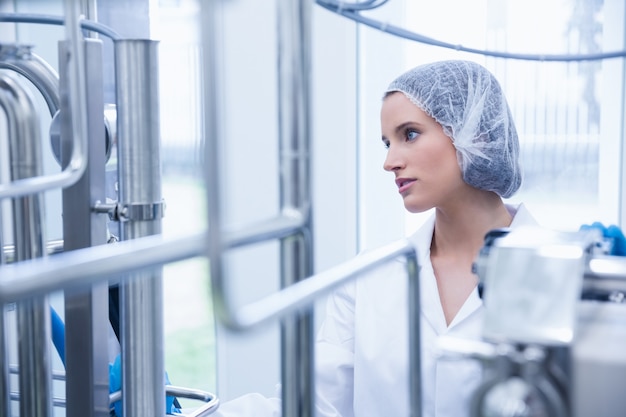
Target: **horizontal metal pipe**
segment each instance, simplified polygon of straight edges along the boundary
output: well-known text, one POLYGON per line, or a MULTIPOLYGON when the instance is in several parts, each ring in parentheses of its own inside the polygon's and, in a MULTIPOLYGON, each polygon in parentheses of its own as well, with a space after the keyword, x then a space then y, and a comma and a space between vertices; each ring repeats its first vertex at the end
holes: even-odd
MULTIPOLYGON (((87 248, 65 253, 60 253, 52 257, 13 264, 0 267, 0 302, 4 303, 17 301, 35 295, 41 295, 58 289, 87 288, 94 283, 106 281, 127 271, 139 269, 153 265, 160 265, 200 256, 206 256, 206 232, 199 233, 173 238, 164 238, 160 236, 152 236, 106 245, 87 248)), ((626 283, 626 258, 622 257, 609 256, 607 257, 594 257, 589 261, 584 278, 584 283, 603 282, 626 283)), ((62 241, 49 241, 48 249, 56 253, 61 249, 62 241)), ((4 247, 5 253, 10 254, 15 250, 9 245, 4 247)), ((239 238, 231 240, 233 246, 238 246, 239 238)), ((225 235, 236 236, 235 232, 225 235)))
MULTIPOLYGON (((63 249, 64 242, 60 239, 48 241, 46 245, 46 254, 51 255, 63 252, 64 248, 63 249)), ((4 259, 7 264, 16 262, 15 257, 15 245, 10 244, 8 245, 4 245, 2 249, 4 257, 4 259)))
POLYGON ((186 236, 166 239, 162 235, 158 235, 71 251, 45 258, 32 260, 4 266, 0 268, 0 303, 6 303, 49 293, 58 290, 87 289, 96 283, 121 279, 121 273, 135 271, 150 266, 158 266, 206 254, 206 232, 186 236))
POLYGON ((277 239, 294 235, 305 227, 305 217, 299 212, 294 210, 292 213, 262 222, 257 223, 250 226, 241 228, 241 230, 233 232, 225 232, 224 239, 224 244, 226 248, 231 249, 255 243, 263 242, 272 239, 277 239))
POLYGON ((224 309, 218 309, 218 314, 225 325, 234 330, 244 330, 275 319, 284 317, 311 306, 316 299, 329 293, 342 284, 356 278, 361 274, 370 270, 382 264, 397 258, 414 254, 415 249, 407 240, 400 240, 364 254, 325 271, 293 284, 258 301, 249 304, 236 311, 224 309))
MULTIPOLYGON (((66 380, 66 376, 65 372, 60 371, 56 370, 52 370, 51 374, 53 379, 56 380, 60 381, 64 381, 66 380)), ((19 366, 15 364, 13 364, 9 366, 10 373, 13 374, 19 374, 19 366)))
MULTIPOLYGON (((53 397, 52 400, 52 405, 55 407, 61 408, 65 408, 66 406, 66 402, 65 398, 57 397, 53 397)), ((15 391, 11 392, 10 397, 11 401, 14 401, 19 402, 21 397, 19 392, 15 391)))
MULTIPOLYGON (((24 13, 0 13, 0 22, 27 23, 45 24, 54 25, 64 25, 64 18, 60 16, 40 14, 24 13)), ((113 40, 121 39, 121 36, 111 28, 93 20, 81 20, 80 23, 82 28, 101 34, 113 40)))
POLYGON ((626 258, 618 256, 599 256, 589 260, 586 267, 583 283, 583 291, 588 293, 590 292, 609 293, 613 292, 626 293, 626 258))
POLYGON ((585 278, 600 279, 606 278, 617 279, 624 279, 626 282, 626 257, 616 256, 595 256, 589 260, 585 272, 585 278))
MULTIPOLYGON (((208 392, 179 386, 167 385, 165 388, 165 392, 167 396, 174 396, 180 398, 184 398, 206 402, 206 403, 189 414, 185 414, 184 417, 204 417, 209 415, 216 411, 220 404, 219 398, 213 394, 208 392)), ((117 390, 109 395, 109 402, 112 404, 122 399, 123 395, 121 390, 117 390)))

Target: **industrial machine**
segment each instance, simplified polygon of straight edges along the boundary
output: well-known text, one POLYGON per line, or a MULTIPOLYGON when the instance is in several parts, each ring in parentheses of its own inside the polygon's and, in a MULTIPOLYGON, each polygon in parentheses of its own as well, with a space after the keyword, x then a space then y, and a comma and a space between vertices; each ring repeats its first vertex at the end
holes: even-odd
POLYGON ((491 231, 475 264, 476 272, 480 276, 485 315, 482 340, 443 339, 440 346, 445 358, 471 357, 483 363, 484 381, 474 395, 471 412, 473 416, 619 416, 623 414, 625 404, 622 388, 626 382, 625 359, 622 347, 626 341, 626 306, 623 302, 625 262, 622 257, 608 255, 612 240, 604 238, 599 230, 593 229, 576 232, 561 232, 538 227, 528 227, 511 230, 505 229, 491 231))
MULTIPOLYGON (((280 368, 282 408, 284 417, 314 415, 313 335, 315 302, 343 283, 380 264, 400 258, 406 259, 409 307, 410 379, 412 417, 421 416, 419 333, 420 317, 418 267, 413 246, 403 239, 319 273, 314 273, 312 202, 311 8, 316 4, 343 17, 392 35, 472 54, 476 50, 419 36, 361 13, 387 2, 383 0, 345 1, 276 0, 278 120, 278 215, 238 228, 227 228, 224 192, 227 166, 220 144, 225 114, 221 87, 219 0, 197 2, 201 23, 201 69, 202 169, 200 180, 205 192, 206 225, 193 234, 164 238, 161 221, 167 206, 161 191, 161 164, 158 42, 148 38, 125 37, 93 18, 81 18, 80 1, 64 0, 62 17, 36 14, 0 13, 0 22, 63 26, 66 38, 58 46, 58 71, 33 51, 32 45, 0 42, 0 108, 7 134, 0 138, 0 305, 0 416, 53 417, 107 417, 121 398, 125 417, 165 416, 164 396, 200 401, 199 407, 179 413, 192 417, 208 416, 218 409, 221 398, 209 391, 166 384, 163 347, 163 266, 197 257, 208 261, 212 299, 219 324, 240 333, 271 322, 280 322, 280 368), (237 306, 228 276, 228 254, 252 245, 276 241, 279 247, 280 290, 257 301, 237 306), (63 294, 64 329, 62 352, 65 373, 53 372, 49 363, 55 313, 49 298, 63 294), (62 190, 63 239, 51 240, 45 236, 45 192, 62 190), (121 387, 110 393, 110 350, 107 342, 111 325, 119 343, 121 387), (43 174, 44 141, 61 169, 55 174, 43 174), (108 101, 103 86, 107 64, 113 67, 115 100, 108 101), (49 120, 49 139, 39 137, 41 119, 49 120), (114 62, 103 62, 103 47, 113 48, 114 62), (17 363, 10 363, 8 351, 11 344, 17 345, 17 363), (64 396, 54 395, 61 380, 64 396), (44 111, 36 106, 37 97, 45 103, 44 111), (16 322, 14 335, 6 317, 16 322)), ((484 365, 484 382, 474 396, 471 413, 477 417, 618 417, 626 407, 626 354, 622 353, 626 342, 626 259, 607 255, 610 243, 594 231, 564 232, 537 228, 493 231, 475 264, 486 308, 482 340, 442 340, 441 349, 445 358, 473 357, 484 365)), ((500 54, 503 59, 558 60, 559 56, 500 54)), ((590 151, 583 142, 575 157, 597 156, 597 146, 590 151)), ((621 53, 577 57, 584 60, 624 57, 621 53)))

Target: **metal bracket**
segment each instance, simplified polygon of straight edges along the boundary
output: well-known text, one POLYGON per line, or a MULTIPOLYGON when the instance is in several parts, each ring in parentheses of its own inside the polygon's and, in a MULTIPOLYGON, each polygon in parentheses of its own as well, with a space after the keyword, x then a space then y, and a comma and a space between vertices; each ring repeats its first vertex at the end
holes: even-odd
POLYGON ((93 211, 100 213, 107 213, 111 221, 119 221, 123 222, 128 221, 143 221, 156 220, 164 217, 165 205, 164 199, 160 202, 150 203, 104 203, 96 202, 93 211))

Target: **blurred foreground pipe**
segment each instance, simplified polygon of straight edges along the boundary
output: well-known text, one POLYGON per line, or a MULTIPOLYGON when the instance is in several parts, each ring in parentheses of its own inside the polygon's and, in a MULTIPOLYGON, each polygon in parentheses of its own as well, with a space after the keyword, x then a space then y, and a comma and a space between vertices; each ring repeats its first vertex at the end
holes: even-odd
MULTIPOLYGON (((150 40, 115 40, 118 142, 119 199, 124 217, 121 222, 121 240, 129 240, 161 233, 161 220, 163 209, 161 188, 158 70, 157 42, 150 40)), ((162 274, 161 267, 154 267, 149 270, 132 273, 133 278, 120 285, 123 408, 125 417, 160 416, 165 414, 165 398, 162 274)))
MULTIPOLYGON (((41 296, 21 301, 17 305, 18 353, 20 368, 19 384, 21 396, 20 403, 20 416, 49 417, 52 412, 50 355, 49 351, 50 331, 49 305, 46 296, 41 296)), ((32 178, 41 175, 43 168, 39 130, 39 123, 33 100, 25 88, 21 87, 16 80, 7 74, 0 77, 0 104, 7 114, 9 129, 9 153, 11 181, 32 178)), ((17 197, 12 200, 13 221, 14 227, 15 257, 17 262, 45 256, 45 241, 43 235, 43 199, 39 193, 27 196, 17 197)), ((3 369, 3 380, 7 370, 3 369)))

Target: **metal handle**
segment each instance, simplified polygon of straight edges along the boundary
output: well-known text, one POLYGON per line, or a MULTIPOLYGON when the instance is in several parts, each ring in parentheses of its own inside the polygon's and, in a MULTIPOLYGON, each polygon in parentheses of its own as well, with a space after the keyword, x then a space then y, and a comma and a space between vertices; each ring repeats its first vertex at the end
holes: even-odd
MULTIPOLYGON (((215 412, 218 408, 220 404, 219 398, 215 394, 205 391, 183 387, 170 385, 166 385, 165 390, 167 396, 172 396, 202 401, 206 403, 189 414, 176 414, 186 417, 205 417, 215 412)), ((109 403, 112 404, 122 399, 122 391, 118 390, 110 394, 109 399, 109 403)))

